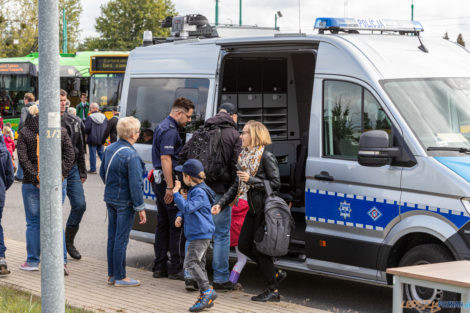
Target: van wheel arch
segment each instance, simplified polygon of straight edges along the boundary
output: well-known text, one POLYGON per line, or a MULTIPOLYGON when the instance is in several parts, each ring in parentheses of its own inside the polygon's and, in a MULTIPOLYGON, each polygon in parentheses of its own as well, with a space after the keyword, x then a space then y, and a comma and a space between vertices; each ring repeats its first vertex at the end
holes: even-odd
MULTIPOLYGON (((380 270, 384 271, 388 268, 395 267, 399 267, 400 261, 407 252, 416 247, 421 245, 430 244, 436 244, 441 245, 455 260, 455 256, 450 249, 446 246, 444 242, 433 236, 425 233, 411 233, 406 235, 401 238, 390 248, 388 253, 383 260, 382 265, 386 266, 380 266, 380 270)), ((394 276, 387 274, 387 284, 392 285, 394 276)))

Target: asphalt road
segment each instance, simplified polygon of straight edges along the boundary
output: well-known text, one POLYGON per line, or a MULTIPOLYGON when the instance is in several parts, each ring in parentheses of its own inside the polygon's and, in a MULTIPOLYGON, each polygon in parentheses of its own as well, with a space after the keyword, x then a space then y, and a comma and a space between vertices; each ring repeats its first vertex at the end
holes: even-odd
MULTIPOLYGON (((392 311, 392 289, 388 287, 378 286, 314 275, 289 271, 287 279, 283 283, 280 289, 284 301, 289 301, 324 310, 337 313, 383 313, 392 311)), ((98 175, 90 175, 84 186, 87 203, 87 209, 76 238, 76 246, 84 256, 106 260, 106 249, 107 231, 106 208, 103 199, 104 186, 98 175)), ((3 214, 2 225, 4 229, 5 237, 25 242, 25 233, 26 225, 21 190, 21 183, 16 182, 7 192, 7 197, 3 214)), ((153 246, 148 244, 130 240, 127 252, 127 265, 130 266, 148 269, 151 276, 150 270, 153 260, 153 246)), ((259 276, 259 272, 254 264, 248 264, 241 275, 240 282, 245 290, 251 293, 261 292, 263 288, 263 282, 259 276)), ((68 198, 64 205, 64 225, 70 209, 68 198)), ((102 275, 107 275, 104 267, 102 275)), ((12 266, 19 266, 19 264, 8 264, 12 266)))

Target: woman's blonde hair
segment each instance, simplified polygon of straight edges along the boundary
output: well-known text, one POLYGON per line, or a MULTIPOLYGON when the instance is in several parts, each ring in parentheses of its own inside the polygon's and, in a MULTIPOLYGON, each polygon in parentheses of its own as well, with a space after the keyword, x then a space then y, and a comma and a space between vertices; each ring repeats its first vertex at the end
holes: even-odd
POLYGON ((30 115, 35 116, 37 116, 39 113, 39 109, 37 105, 35 104, 33 105, 31 105, 28 110, 30 115))
POLYGON ((272 143, 269 131, 268 130, 265 125, 260 122, 252 120, 251 120, 246 123, 246 124, 249 128, 250 134, 250 145, 253 146, 264 146, 269 145, 272 143))
POLYGON ((201 178, 194 177, 187 174, 183 172, 183 176, 184 175, 189 178, 190 182, 190 187, 192 187, 201 183, 206 179, 206 176, 204 172, 201 172, 198 174, 201 178))
POLYGON ((117 129, 117 134, 119 138, 124 139, 130 139, 135 133, 139 132, 141 125, 140 121, 137 119, 133 117, 125 117, 119 119, 116 127, 117 129))
POLYGON ((8 136, 12 139, 14 139, 13 137, 13 133, 10 127, 8 126, 4 126, 3 130, 3 134, 6 136, 8 136))

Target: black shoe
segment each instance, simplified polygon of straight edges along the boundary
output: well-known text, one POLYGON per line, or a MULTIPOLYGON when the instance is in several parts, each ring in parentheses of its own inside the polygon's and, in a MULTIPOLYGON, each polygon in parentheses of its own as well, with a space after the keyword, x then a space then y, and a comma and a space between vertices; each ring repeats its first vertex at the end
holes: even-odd
POLYGON ((20 182, 24 179, 21 179, 16 176, 13 178, 17 181, 21 181, 20 182))
POLYGON ((78 260, 81 259, 81 255, 78 250, 74 247, 74 240, 79 228, 80 227, 66 227, 65 233, 66 249, 69 255, 73 258, 78 260))
POLYGON ((159 271, 161 270, 155 270, 153 273, 153 277, 156 278, 163 278, 168 277, 168 275, 167 271, 163 270, 159 271))
POLYGON ((184 278, 184 274, 183 270, 182 270, 177 273, 172 274, 168 274, 168 278, 174 280, 179 280, 183 281, 185 280, 184 278))
POLYGON ((280 302, 280 295, 278 290, 276 289, 274 290, 268 289, 260 295, 254 296, 250 299, 253 301, 266 302, 280 302))
POLYGON ((230 291, 235 289, 236 286, 237 285, 229 281, 226 282, 222 283, 217 283, 213 282, 213 289, 218 290, 223 290, 230 291))
POLYGON ((199 288, 197 282, 193 279, 185 279, 185 289, 188 291, 195 291, 199 290, 199 288))
POLYGON ((280 270, 277 270, 276 274, 276 278, 277 286, 279 286, 283 280, 287 277, 287 272, 279 269, 280 270))

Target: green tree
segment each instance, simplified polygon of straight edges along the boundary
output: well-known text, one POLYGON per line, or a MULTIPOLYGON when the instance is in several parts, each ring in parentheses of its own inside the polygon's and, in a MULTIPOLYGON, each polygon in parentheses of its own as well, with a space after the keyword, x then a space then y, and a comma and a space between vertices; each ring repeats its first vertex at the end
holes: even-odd
POLYGON ((460 32, 457 38, 457 43, 462 46, 465 47, 465 42, 461 33, 460 32))
POLYGON ((160 24, 163 19, 168 16, 173 16, 177 14, 171 0, 111 0, 106 4, 101 6, 101 14, 96 20, 96 29, 103 40, 88 40, 89 43, 98 44, 104 49, 130 50, 142 44, 142 38, 144 30, 151 30, 154 36, 168 36, 170 30, 166 29, 162 29, 160 24))
MULTIPOLYGON (((36 47, 38 34, 38 0, 0 0, 0 7, 2 7, 0 22, 0 57, 8 57, 23 56, 31 52, 36 47)), ((68 26, 68 42, 69 52, 73 52, 78 43, 79 33, 79 18, 82 11, 80 0, 59 0, 59 8, 65 7, 68 26)), ((60 38, 62 35, 62 12, 60 9, 59 14, 60 38)))
POLYGON ((443 39, 448 40, 450 39, 447 32, 444 34, 444 35, 443 39))

